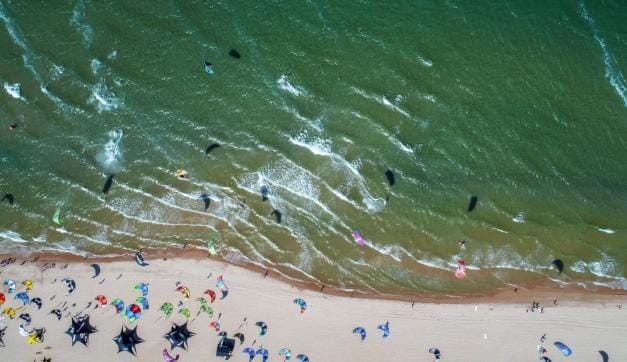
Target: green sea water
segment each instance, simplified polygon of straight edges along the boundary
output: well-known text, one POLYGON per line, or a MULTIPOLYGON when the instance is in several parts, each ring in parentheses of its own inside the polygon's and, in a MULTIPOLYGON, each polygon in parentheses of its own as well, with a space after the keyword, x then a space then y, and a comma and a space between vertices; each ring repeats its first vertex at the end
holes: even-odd
POLYGON ((0 121, 0 194, 11 193, 16 202, 0 204, 0 251, 57 249, 77 253, 107 254, 188 244, 203 247, 214 237, 219 251, 227 260, 260 264, 292 277, 347 289, 382 292, 474 292, 550 278, 562 283, 602 284, 626 290, 627 236, 627 4, 623 1, 434 2, 422 1, 248 1, 122 2, 104 1, 36 2, 2 0, 0 6, 0 121), (460 281, 452 275, 460 258, 469 266, 466 278, 460 281), (560 276, 550 265, 555 257, 567 265, 560 276), (101 192, 107 177, 114 174, 114 183, 106 196, 101 192), (351 235, 358 228, 367 244, 359 247, 351 235), (475 211, 466 211, 471 194, 479 198, 475 211), (51 221, 56 208, 61 208, 63 226, 51 221), (186 169, 189 181, 175 178, 176 169, 186 169), (385 176, 387 168, 396 173, 393 187, 385 176), (213 64, 213 75, 203 71, 204 60, 213 64), (275 209, 283 213, 280 225, 270 213, 275 209), (205 148, 213 142, 222 146, 205 155, 205 148), (261 187, 268 187, 270 200, 262 201, 261 187), (211 203, 205 212, 201 194, 207 194, 211 203), (242 57, 228 55, 234 48, 242 57), (466 239, 465 251, 457 243, 466 239))

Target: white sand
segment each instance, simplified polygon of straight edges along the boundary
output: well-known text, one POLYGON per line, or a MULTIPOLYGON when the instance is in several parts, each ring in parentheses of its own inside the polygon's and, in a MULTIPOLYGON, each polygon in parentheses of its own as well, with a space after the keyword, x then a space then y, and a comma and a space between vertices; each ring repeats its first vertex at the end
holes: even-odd
MULTIPOLYGON (((201 260, 171 259, 167 261, 150 261, 150 266, 142 268, 131 262, 100 263, 102 270, 100 277, 93 279, 89 263, 71 263, 67 269, 59 270, 63 262, 41 274, 39 264, 14 265, 0 269, 2 281, 10 277, 18 283, 18 292, 24 289, 23 280, 32 279, 35 288, 29 295, 43 298, 44 306, 39 312, 31 304, 26 310, 34 318, 29 328, 46 326, 45 344, 30 345, 18 333, 19 321, 6 318, 1 322, 8 326, 4 340, 7 347, 0 349, 0 361, 41 361, 44 355, 55 361, 162 361, 161 352, 170 345, 163 337, 172 322, 182 323, 185 319, 176 313, 176 305, 183 297, 175 291, 175 283, 179 281, 190 288, 192 296, 185 304, 192 312, 189 329, 197 334, 190 339, 188 351, 176 349, 172 355, 181 354, 180 361, 222 361, 215 356, 218 335, 209 325, 208 315, 195 316, 200 304, 194 300, 207 289, 216 290, 216 277, 222 274, 231 291, 228 297, 213 304, 215 321, 221 312, 221 327, 232 336, 246 316, 248 321, 240 330, 246 337, 243 347, 238 343, 231 361, 248 361, 248 356, 240 351, 255 340, 270 352, 269 361, 283 361, 278 352, 282 347, 291 349, 294 361, 297 354, 304 353, 313 361, 433 361, 427 349, 435 345, 442 353, 442 361, 537 361, 540 335, 547 334, 545 345, 553 361, 601 361, 598 350, 608 351, 611 361, 627 361, 627 308, 618 309, 616 305, 627 301, 625 297, 617 296, 603 302, 570 302, 562 298, 558 307, 546 306, 543 314, 527 312, 524 304, 478 304, 453 304, 415 304, 414 308, 406 302, 337 297, 300 289, 251 271, 217 261, 201 260), (146 341, 137 346, 137 358, 126 352, 117 353, 117 346, 112 340, 124 325, 130 326, 126 318, 115 314, 112 306, 90 311, 91 321, 99 331, 90 337, 89 347, 77 344, 72 348, 69 336, 63 333, 71 325, 66 313, 79 311, 98 294, 103 294, 110 300, 121 298, 127 305, 141 294, 132 287, 138 282, 150 282, 150 291, 147 297, 151 305, 138 322, 138 334, 146 341), (77 304, 76 308, 69 308, 60 322, 48 312, 65 301, 77 304), (175 304, 175 312, 170 320, 161 317, 160 306, 165 300, 175 304), (575 351, 571 357, 563 357, 553 345, 553 341, 563 341, 575 351), (65 277, 73 277, 78 287, 70 297, 65 296, 65 286, 60 280, 65 277), (390 322, 391 336, 384 340, 376 327, 386 321, 390 322), (292 299, 299 297, 305 299, 310 307, 302 316, 292 299), (369 334, 364 342, 350 332, 357 326, 363 326, 369 334), (268 334, 260 337, 255 321, 265 321, 269 326, 268 334)), ((2 290, 8 300, 1 308, 20 305, 4 286, 2 290)))

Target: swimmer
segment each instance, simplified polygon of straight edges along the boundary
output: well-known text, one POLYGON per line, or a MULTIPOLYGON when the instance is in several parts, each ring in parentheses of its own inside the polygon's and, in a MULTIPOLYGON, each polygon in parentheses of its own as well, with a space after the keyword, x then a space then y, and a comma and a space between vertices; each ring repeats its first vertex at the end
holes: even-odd
POLYGON ((183 170, 184 169, 180 169, 176 171, 176 175, 179 179, 183 179, 184 180, 188 178, 188 174, 187 171, 183 170))

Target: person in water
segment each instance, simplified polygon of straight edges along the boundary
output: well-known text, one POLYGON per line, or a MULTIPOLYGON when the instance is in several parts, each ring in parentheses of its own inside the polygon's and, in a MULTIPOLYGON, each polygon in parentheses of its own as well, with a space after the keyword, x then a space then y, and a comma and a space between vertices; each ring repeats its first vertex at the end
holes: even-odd
POLYGON ((176 171, 176 176, 180 179, 186 179, 188 178, 188 174, 187 171, 183 170, 184 169, 180 169, 176 171))

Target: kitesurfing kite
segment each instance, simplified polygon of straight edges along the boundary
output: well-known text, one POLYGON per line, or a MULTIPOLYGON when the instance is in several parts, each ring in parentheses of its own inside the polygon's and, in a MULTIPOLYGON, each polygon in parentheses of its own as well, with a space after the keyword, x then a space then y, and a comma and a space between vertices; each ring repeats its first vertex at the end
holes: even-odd
POLYGON ((137 251, 135 255, 135 260, 137 264, 143 267, 146 266, 150 265, 144 261, 143 253, 141 251, 137 251))
POLYGON ((568 346, 561 342, 557 341, 558 342, 554 342, 554 346, 560 350, 562 354, 566 357, 570 356, 572 353, 572 351, 568 346))
POLYGON ((365 245, 365 241, 362 236, 359 230, 355 230, 352 234, 356 243, 360 246, 364 246, 365 245))
POLYGON ((362 342, 364 341, 367 335, 366 330, 362 327, 358 327, 354 328, 352 333, 358 333, 360 336, 362 342))
POLYGON ((389 336, 390 332, 389 326, 389 322, 384 323, 386 324, 382 324, 378 326, 377 325, 377 329, 382 330, 383 332, 383 338, 387 338, 389 336))
POLYGON ((227 297, 229 290, 229 289, 224 282, 223 279, 222 275, 221 275, 217 278, 216 287, 219 288, 221 290, 222 294, 221 300, 227 297))
POLYGON ((262 336, 266 334, 268 328, 266 323, 262 321, 259 321, 254 324, 260 328, 260 334, 258 335, 262 336))
POLYGON ((142 296, 144 296, 148 295, 149 292, 148 283, 147 283, 139 282, 141 283, 136 283, 134 287, 134 290, 139 290, 142 294, 142 296))
POLYGON ((465 263, 461 258, 459 261, 458 259, 457 269, 455 272, 455 277, 459 279, 461 279, 465 278, 466 274, 466 268, 465 263))

